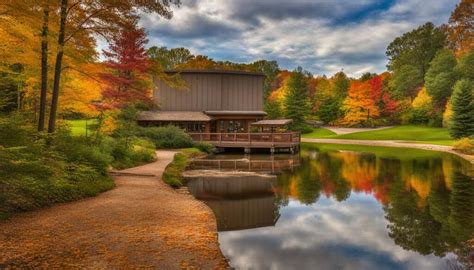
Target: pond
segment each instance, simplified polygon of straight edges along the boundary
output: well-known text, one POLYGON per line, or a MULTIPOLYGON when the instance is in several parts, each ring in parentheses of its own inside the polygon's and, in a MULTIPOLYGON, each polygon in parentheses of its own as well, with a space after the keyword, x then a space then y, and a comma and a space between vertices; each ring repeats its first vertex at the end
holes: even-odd
POLYGON ((232 267, 239 269, 468 269, 474 262, 472 244, 474 237, 474 190, 473 167, 470 163, 450 154, 420 150, 342 145, 304 144, 298 156, 252 156, 248 157, 232 155, 217 155, 195 163, 195 169, 212 168, 220 170, 231 170, 268 171, 269 175, 255 174, 228 176, 196 177, 189 181, 188 189, 197 198, 204 201, 213 211, 217 219, 221 249, 232 267))

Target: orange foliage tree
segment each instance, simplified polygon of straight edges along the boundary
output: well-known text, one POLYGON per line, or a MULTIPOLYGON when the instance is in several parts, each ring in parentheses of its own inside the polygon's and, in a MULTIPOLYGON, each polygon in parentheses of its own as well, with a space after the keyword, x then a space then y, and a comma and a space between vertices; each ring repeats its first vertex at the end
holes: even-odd
POLYGON ((343 103, 343 110, 346 112, 344 117, 341 122, 341 124, 349 126, 361 126, 368 125, 372 119, 380 115, 379 109, 372 98, 372 94, 370 82, 368 81, 363 82, 359 81, 351 81, 347 96, 343 103))

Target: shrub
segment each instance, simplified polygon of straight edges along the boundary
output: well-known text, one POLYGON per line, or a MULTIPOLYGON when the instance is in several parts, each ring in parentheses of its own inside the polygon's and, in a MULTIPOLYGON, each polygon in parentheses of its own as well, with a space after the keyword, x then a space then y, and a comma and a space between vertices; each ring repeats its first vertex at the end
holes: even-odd
POLYGON ((289 129, 293 131, 298 131, 304 134, 305 133, 311 133, 313 130, 313 128, 309 125, 306 123, 302 123, 298 124, 296 123, 292 123, 289 125, 289 129))
POLYGON ((63 154, 67 162, 82 164, 85 164, 94 168, 103 175, 106 175, 108 166, 112 162, 112 158, 110 155, 110 151, 105 151, 97 144, 93 142, 91 138, 81 137, 83 136, 77 137, 71 136, 70 133, 59 133, 53 140, 54 149, 59 152, 63 154))
POLYGON ((46 206, 59 202, 65 202, 95 195, 99 192, 107 190, 113 187, 113 181, 94 166, 87 162, 80 161, 72 162, 68 159, 66 154, 58 151, 58 149, 49 147, 41 142, 37 142, 29 146, 5 148, 0 148, 0 185, 2 192, 0 192, 0 218, 6 218, 15 212, 24 211, 46 206))
MULTIPOLYGON (((155 157, 155 148, 153 143, 146 139, 142 138, 132 138, 126 139, 122 138, 113 140, 114 145, 111 149, 111 155, 113 159, 111 163, 114 168, 118 169, 122 169, 136 166, 153 161, 155 157)), ((105 147, 110 149, 110 146, 105 147)))
POLYGON ((23 146, 32 143, 34 140, 33 133, 34 135, 34 129, 31 124, 25 121, 21 115, 17 114, 11 114, 5 117, 0 117, 0 146, 9 147, 19 146, 23 146))
POLYGON ((174 157, 172 162, 167 166, 163 174, 162 178, 164 182, 171 186, 175 188, 177 188, 183 185, 182 182, 182 174, 188 164, 189 160, 189 158, 186 154, 182 153, 177 153, 174 157))
POLYGON ((183 130, 177 127, 171 125, 166 127, 158 127, 140 128, 140 136, 145 137, 149 139, 154 143, 157 148, 170 148, 172 149, 193 147, 194 143, 191 137, 183 130))
POLYGON ((214 145, 211 144, 206 142, 199 142, 195 143, 194 147, 198 149, 203 152, 210 154, 214 153, 216 150, 214 146, 214 145))
POLYGON ((474 155, 474 139, 467 138, 463 138, 461 139, 456 141, 453 146, 453 149, 461 153, 467 154, 470 155, 474 155))
POLYGON ((175 154, 172 162, 168 165, 163 173, 162 178, 164 182, 173 187, 177 188, 183 185, 183 179, 182 175, 192 158, 194 158, 204 154, 199 149, 195 148, 188 148, 186 149, 182 149, 180 153, 175 154))

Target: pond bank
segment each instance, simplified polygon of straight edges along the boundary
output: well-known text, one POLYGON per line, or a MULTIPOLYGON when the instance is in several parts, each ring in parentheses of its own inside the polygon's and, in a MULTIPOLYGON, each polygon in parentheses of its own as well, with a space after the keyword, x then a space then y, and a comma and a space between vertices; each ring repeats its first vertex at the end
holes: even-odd
POLYGON ((404 141, 386 140, 363 140, 341 139, 328 139, 306 138, 301 138, 301 141, 307 143, 318 143, 341 144, 353 144, 357 145, 378 146, 391 147, 408 148, 412 148, 426 150, 445 152, 457 155, 474 164, 474 156, 462 154, 453 150, 451 146, 435 145, 432 144, 414 143, 404 141))
POLYGON ((23 268, 159 268, 163 269, 198 268, 208 269, 217 268, 225 268, 227 264, 219 249, 216 222, 212 212, 205 204, 197 200, 191 194, 180 194, 160 180, 164 169, 176 153, 171 151, 157 151, 158 160, 150 164, 121 171, 114 179, 117 187, 96 197, 17 215, 9 220, 0 222, 0 268, 16 267, 23 268))

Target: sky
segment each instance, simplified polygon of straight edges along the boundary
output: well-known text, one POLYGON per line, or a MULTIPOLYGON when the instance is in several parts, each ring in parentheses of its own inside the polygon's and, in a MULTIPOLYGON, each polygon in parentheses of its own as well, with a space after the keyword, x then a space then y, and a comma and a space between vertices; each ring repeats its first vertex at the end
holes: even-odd
POLYGON ((387 59, 385 53, 387 45, 396 37, 428 21, 438 25, 446 22, 459 0, 293 0, 182 0, 181 6, 172 8, 174 15, 169 21, 154 14, 141 14, 140 25, 145 28, 149 36, 149 46, 186 47, 194 54, 208 55, 215 60, 227 60, 235 62, 249 63, 261 59, 278 61, 281 68, 291 70, 300 66, 316 75, 325 74, 329 76, 343 69, 350 76, 357 77, 366 72, 379 73, 386 70, 387 59))

